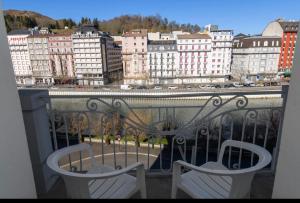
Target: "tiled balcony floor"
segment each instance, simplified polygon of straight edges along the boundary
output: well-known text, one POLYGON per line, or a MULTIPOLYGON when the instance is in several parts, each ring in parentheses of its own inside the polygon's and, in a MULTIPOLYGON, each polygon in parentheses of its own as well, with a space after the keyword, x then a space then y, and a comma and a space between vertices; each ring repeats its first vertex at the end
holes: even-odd
MULTIPOLYGON (((171 176, 163 176, 159 177, 146 177, 147 197, 150 199, 166 199, 170 198, 171 192, 171 182, 172 184, 171 176)), ((274 179, 274 175, 267 173, 260 173, 255 176, 253 182, 251 193, 251 199, 267 199, 271 198, 274 179)), ((59 180, 57 183, 48 194, 40 196, 40 198, 66 198, 66 193, 63 181, 59 180)), ((180 199, 186 199, 190 197, 182 191, 179 191, 177 198, 180 199)), ((139 192, 131 198, 136 199, 140 198, 139 192)))

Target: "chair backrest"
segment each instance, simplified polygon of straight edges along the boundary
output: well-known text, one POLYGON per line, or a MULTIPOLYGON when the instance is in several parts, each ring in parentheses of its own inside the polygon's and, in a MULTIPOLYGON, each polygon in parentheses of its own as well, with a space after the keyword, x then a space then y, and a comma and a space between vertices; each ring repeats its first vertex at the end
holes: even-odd
POLYGON ((248 194, 251 188, 251 184, 254 176, 256 172, 262 169, 268 165, 271 162, 272 158, 271 154, 265 149, 264 148, 254 144, 243 142, 231 140, 228 140, 223 142, 218 159, 218 163, 222 164, 222 161, 226 147, 233 147, 247 150, 251 152, 252 152, 258 156, 258 160, 257 164, 249 168, 237 170, 235 171, 239 171, 241 172, 234 175, 229 175, 232 179, 232 185, 230 194, 230 198, 243 198, 249 195, 250 194, 248 194))
POLYGON ((75 152, 79 152, 88 151, 93 166, 96 165, 96 161, 93 154, 92 148, 89 144, 83 143, 80 144, 64 148, 56 151, 48 157, 47 162, 48 167, 60 175, 61 175, 65 183, 67 191, 69 197, 74 198, 90 198, 89 192, 88 183, 90 180, 87 178, 82 177, 82 174, 80 175, 65 170, 59 167, 59 163, 58 163, 60 159, 75 152))

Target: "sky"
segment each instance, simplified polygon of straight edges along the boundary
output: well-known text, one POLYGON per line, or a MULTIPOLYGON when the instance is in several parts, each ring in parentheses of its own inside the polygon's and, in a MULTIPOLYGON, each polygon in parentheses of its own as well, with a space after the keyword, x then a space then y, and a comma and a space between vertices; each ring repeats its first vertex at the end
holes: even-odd
POLYGON ((3 9, 32 10, 55 19, 66 18, 71 18, 78 22, 83 17, 97 18, 102 20, 110 19, 122 15, 131 15, 138 14, 144 16, 158 14, 171 20, 174 20, 179 23, 186 23, 197 24, 202 27, 208 24, 218 24, 220 29, 233 29, 235 34, 241 33, 248 34, 260 34, 269 22, 278 18, 296 20, 300 19, 300 0, 1 0, 3 4, 3 9))

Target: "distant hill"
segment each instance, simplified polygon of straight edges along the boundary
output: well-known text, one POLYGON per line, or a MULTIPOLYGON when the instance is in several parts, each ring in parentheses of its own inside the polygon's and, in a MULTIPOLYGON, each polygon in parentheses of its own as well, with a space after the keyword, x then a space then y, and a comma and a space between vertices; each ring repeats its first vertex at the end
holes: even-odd
POLYGON ((120 35, 124 32, 128 31, 132 29, 142 28, 147 29, 151 32, 170 32, 174 30, 181 30, 193 33, 201 31, 201 29, 198 25, 186 24, 179 24, 174 21, 170 21, 166 18, 162 18, 160 15, 152 16, 128 15, 119 16, 109 20, 105 20, 91 19, 87 17, 83 17, 79 23, 77 23, 70 18, 66 19, 61 19, 57 20, 33 11, 9 10, 4 11, 6 25, 8 32, 12 30, 18 29, 31 28, 36 26, 43 27, 47 27, 51 29, 54 29, 58 32, 62 32, 61 28, 62 30, 66 25, 70 28, 81 25, 85 24, 89 24, 93 25, 98 29, 102 31, 111 33, 113 35, 120 35))
POLYGON ((37 26, 47 26, 55 25, 56 21, 53 19, 36 12, 29 11, 11 10, 5 10, 4 13, 6 24, 9 31, 15 29, 27 28, 37 26))

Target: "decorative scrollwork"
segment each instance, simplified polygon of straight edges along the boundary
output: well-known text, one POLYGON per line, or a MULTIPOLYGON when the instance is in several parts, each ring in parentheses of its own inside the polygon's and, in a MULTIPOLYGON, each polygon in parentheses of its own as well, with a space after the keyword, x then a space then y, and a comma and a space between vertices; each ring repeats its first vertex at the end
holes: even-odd
POLYGON ((244 96, 239 96, 237 101, 236 102, 236 107, 239 109, 245 108, 248 104, 248 98, 247 97, 243 95, 244 96))
POLYGON ((212 97, 213 102, 213 106, 218 107, 220 107, 223 103, 223 101, 221 97, 219 96, 216 96, 212 97))
POLYGON ((97 111, 98 109, 98 103, 96 103, 100 100, 91 98, 87 100, 86 105, 87 109, 90 111, 97 111))
POLYGON ((178 135, 174 137, 174 141, 175 140, 177 144, 181 145, 185 143, 186 141, 186 140, 185 136, 179 135, 178 135))

